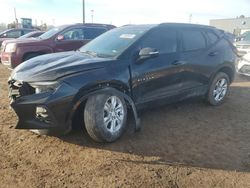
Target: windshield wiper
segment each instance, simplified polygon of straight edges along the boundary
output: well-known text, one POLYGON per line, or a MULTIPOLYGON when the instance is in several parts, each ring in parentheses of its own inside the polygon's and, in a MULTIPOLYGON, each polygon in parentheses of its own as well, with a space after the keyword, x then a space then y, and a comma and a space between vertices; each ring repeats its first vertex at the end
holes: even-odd
POLYGON ((107 54, 102 54, 100 53, 96 55, 101 58, 110 58, 114 56, 107 54))
POLYGON ((85 53, 92 56, 97 57, 97 53, 92 51, 82 51, 78 50, 82 53, 85 53))

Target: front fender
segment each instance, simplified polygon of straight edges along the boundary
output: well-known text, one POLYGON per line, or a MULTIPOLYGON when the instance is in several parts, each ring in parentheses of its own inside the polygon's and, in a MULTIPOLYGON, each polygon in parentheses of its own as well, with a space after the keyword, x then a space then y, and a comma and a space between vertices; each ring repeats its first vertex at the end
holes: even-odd
POLYGON ((45 45, 41 46, 22 46, 17 49, 17 54, 19 54, 23 56, 25 56, 25 54, 32 53, 36 53, 41 52, 46 54, 49 53, 53 53, 53 49, 51 47, 47 46, 43 46, 45 45))

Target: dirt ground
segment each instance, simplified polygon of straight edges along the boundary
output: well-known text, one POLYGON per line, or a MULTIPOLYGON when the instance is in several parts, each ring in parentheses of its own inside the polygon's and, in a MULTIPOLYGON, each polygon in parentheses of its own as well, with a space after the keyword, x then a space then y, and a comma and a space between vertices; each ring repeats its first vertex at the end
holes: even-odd
POLYGON ((212 107, 200 100, 188 101, 143 112, 141 116, 142 130, 137 133, 133 133, 133 124, 130 120, 128 131, 117 142, 110 144, 98 144, 92 141, 83 130, 74 130, 68 135, 60 138, 44 136, 40 136, 28 131, 14 129, 17 119, 14 113, 9 107, 9 101, 7 95, 7 86, 6 82, 10 72, 0 64, 0 184, 1 188, 14 187, 132 187, 171 187, 175 188, 188 187, 223 187, 227 188, 234 187, 250 187, 250 78, 237 77, 231 88, 231 93, 226 103, 218 107, 212 107))

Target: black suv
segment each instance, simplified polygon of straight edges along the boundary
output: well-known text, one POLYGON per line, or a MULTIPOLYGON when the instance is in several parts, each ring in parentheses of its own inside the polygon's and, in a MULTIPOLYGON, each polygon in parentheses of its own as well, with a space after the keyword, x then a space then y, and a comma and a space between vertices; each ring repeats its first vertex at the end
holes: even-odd
POLYGON ((21 129, 34 129, 39 133, 46 134, 65 133, 71 130, 73 118, 82 118, 88 133, 96 142, 111 142, 119 138, 126 128, 127 110, 129 109, 134 113, 136 129, 139 129, 139 120, 137 113, 140 109, 154 105, 173 102, 196 96, 205 96, 211 105, 218 105, 225 101, 230 86, 234 78, 236 57, 233 46, 222 31, 212 27, 197 25, 165 23, 158 25, 130 25, 114 29, 98 37, 75 52, 66 52, 40 56, 27 61, 19 66, 13 71, 9 81, 11 105, 19 117, 19 121, 16 128, 21 129))

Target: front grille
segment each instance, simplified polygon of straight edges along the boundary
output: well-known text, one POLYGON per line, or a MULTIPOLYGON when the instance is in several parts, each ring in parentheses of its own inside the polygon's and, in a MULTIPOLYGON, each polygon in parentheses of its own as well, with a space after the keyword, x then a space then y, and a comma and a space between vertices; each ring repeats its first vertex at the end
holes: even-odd
POLYGON ((30 95, 35 93, 35 89, 32 87, 26 82, 22 82, 14 80, 10 80, 8 81, 9 87, 9 98, 10 96, 11 100, 15 100, 14 101, 20 97, 30 95))

